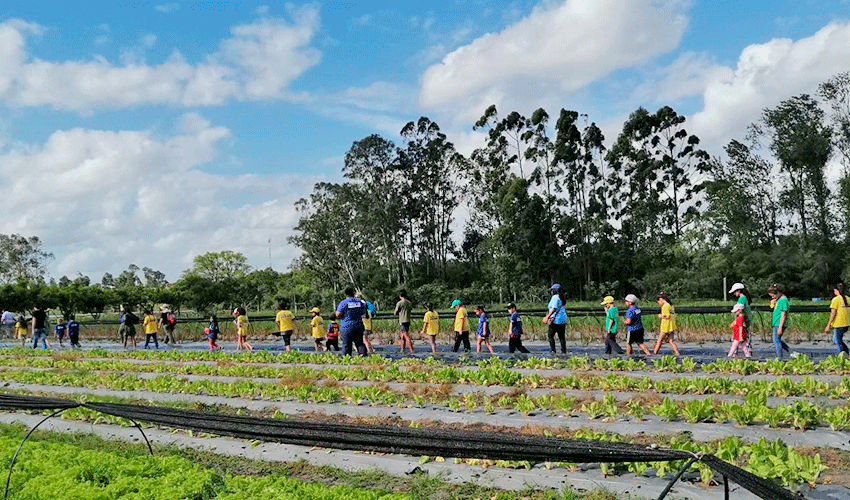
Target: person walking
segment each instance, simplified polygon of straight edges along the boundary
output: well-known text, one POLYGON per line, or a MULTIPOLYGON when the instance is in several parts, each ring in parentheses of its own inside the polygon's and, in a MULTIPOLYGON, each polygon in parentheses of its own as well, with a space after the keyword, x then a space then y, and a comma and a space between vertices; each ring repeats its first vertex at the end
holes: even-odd
POLYGON ((566 353, 566 336, 565 338, 566 325, 568 320, 561 286, 557 283, 550 286, 551 298, 548 304, 548 314, 543 318, 543 323, 548 325, 548 336, 551 354, 556 352, 555 337, 557 336, 560 342, 561 348, 561 353, 566 353))
POLYGON ((144 349, 148 349, 151 341, 153 342, 155 349, 158 349, 158 340, 157 336, 158 330, 158 320, 150 310, 143 310, 143 325, 146 337, 145 342, 144 349))
POLYGON ((46 325, 47 317, 46 313, 39 306, 35 306, 31 314, 32 316, 32 348, 36 349, 40 340, 44 349, 48 349, 46 325))
POLYGON ((210 351, 216 350, 220 350, 223 348, 217 344, 217 340, 220 335, 220 330, 218 324, 218 319, 216 315, 211 315, 210 319, 210 323, 204 332, 208 340, 209 346, 210 351))
POLYGON ((773 284, 768 290, 773 308, 772 320, 773 338, 777 357, 781 359, 783 356, 783 351, 787 351, 792 357, 796 357, 796 353, 792 353, 788 344, 784 341, 783 336, 786 332, 789 325, 789 316, 788 318, 789 302, 784 293, 784 288, 778 284, 773 284))
POLYGON ((249 322, 247 315, 246 310, 240 306, 235 308, 233 314, 237 332, 237 350, 244 350, 253 351, 253 346, 247 341, 249 322))
POLYGON ((620 355, 626 352, 616 341, 616 335, 618 331, 619 322, 618 309, 614 304, 614 297, 609 295, 602 300, 601 305, 606 312, 605 325, 605 354, 612 354, 613 351, 620 355))
POLYGON ((657 303, 662 308, 658 316, 660 320, 659 334, 652 354, 657 355, 663 343, 668 341, 676 356, 680 358, 680 353, 675 341, 676 326, 675 319, 675 311, 669 297, 665 292, 661 291, 658 295, 657 303))
POLYGON ((426 336, 431 348, 432 353, 437 353, 436 342, 436 338, 439 332, 439 314, 434 309, 433 305, 430 303, 426 305, 426 311, 423 317, 423 326, 419 336, 426 336))
POLYGON ((0 332, 0 339, 11 339, 16 321, 15 315, 10 311, 4 309, 0 318, 0 328, 3 328, 0 332))
POLYGON ((120 309, 120 321, 119 332, 122 339, 123 347, 126 350, 131 340, 134 351, 137 348, 135 326, 139 321, 138 317, 130 310, 129 306, 121 304, 120 309))
POLYGON ((164 344, 172 343, 172 346, 176 344, 175 333, 177 318, 169 305, 163 305, 158 323, 158 327, 163 329, 164 337, 164 344))
POLYGON ((740 303, 736 303, 731 312, 736 315, 735 320, 729 325, 733 332, 732 339, 732 344, 726 357, 731 358, 736 356, 740 345, 746 358, 751 358, 751 352, 747 343, 748 332, 744 312, 744 305, 740 303))
POLYGON ((491 332, 489 319, 486 314, 485 309, 483 305, 477 305, 474 310, 475 314, 479 317, 477 331, 477 343, 476 352, 478 353, 482 352, 482 344, 486 345, 487 349, 489 350, 490 354, 494 354, 494 350, 490 342, 490 336, 491 332))
POLYGON ((323 319, 320 315, 321 311, 319 307, 312 307, 309 311, 312 316, 310 324, 312 337, 314 341, 316 351, 318 352, 327 350, 324 345, 324 323, 323 319))
POLYGON ((340 339, 342 342, 343 355, 350 356, 352 353, 352 343, 356 348, 358 353, 363 356, 367 356, 367 353, 363 338, 364 325, 362 319, 367 309, 365 302, 354 297, 355 292, 353 287, 349 286, 344 291, 346 298, 341 301, 338 305, 335 313, 330 314, 340 319, 340 339))
POLYGON ((626 353, 632 355, 632 343, 637 344, 643 351, 646 356, 652 356, 644 342, 645 333, 644 326, 642 322, 642 311, 638 305, 638 299, 636 295, 632 294, 628 294, 624 300, 627 309, 625 315, 624 323, 626 326, 627 337, 626 338, 626 353))
POLYGON ((372 302, 365 300, 365 299, 362 293, 357 293, 354 297, 363 300, 366 305, 367 311, 363 318, 364 329, 363 340, 368 354, 374 354, 375 350, 371 342, 371 335, 373 331, 373 320, 377 313, 376 308, 372 302))
POLYGON ((752 329, 752 296, 742 282, 735 282, 728 292, 734 294, 737 298, 737 303, 742 305, 744 308, 743 310, 745 326, 747 330, 748 334, 746 337, 747 348, 752 351, 751 335, 749 333, 752 329))
POLYGON ((291 345, 291 338, 294 331, 294 314, 289 309, 289 303, 286 299, 279 300, 275 321, 278 326, 278 331, 276 335, 281 336, 284 342, 286 352, 290 352, 292 350, 291 345))
POLYGON ((850 355, 850 350, 843 339, 850 326, 850 305, 848 305, 848 298, 845 294, 843 283, 839 282, 832 288, 833 296, 830 305, 831 312, 828 322, 824 331, 828 333, 831 327, 833 330, 833 339, 836 345, 837 350, 837 354, 841 354, 850 355))
POLYGON ((411 354, 414 352, 411 338, 409 333, 411 321, 410 318, 410 314, 412 310, 412 304, 408 298, 406 290, 401 290, 399 294, 399 300, 396 305, 393 314, 398 316, 399 322, 401 341, 401 352, 403 353, 407 344, 409 346, 411 354))
POLYGON ((469 352, 471 349, 469 336, 470 330, 467 311, 460 299, 456 299, 452 302, 451 307, 456 310, 456 314, 454 324, 455 340, 453 350, 453 352, 458 352, 461 342, 463 343, 465 352, 469 352))
POLYGON ((67 324, 67 329, 71 346, 73 348, 81 348, 79 341, 80 323, 75 319, 75 315, 71 314, 69 317, 69 320, 67 324))
POLYGON ((523 328, 521 315, 518 312, 515 303, 510 303, 507 307, 510 315, 509 317, 508 336, 509 340, 508 345, 508 352, 511 353, 518 351, 522 353, 529 353, 529 350, 523 346, 521 338, 523 333, 523 328))

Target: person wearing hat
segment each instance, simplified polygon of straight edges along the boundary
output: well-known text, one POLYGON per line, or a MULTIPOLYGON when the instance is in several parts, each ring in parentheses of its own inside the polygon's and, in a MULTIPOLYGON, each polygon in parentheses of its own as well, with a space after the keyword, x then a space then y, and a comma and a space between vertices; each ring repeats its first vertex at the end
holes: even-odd
POLYGON ((605 325, 605 354, 612 354, 613 351, 620 355, 626 352, 616 343, 616 336, 618 329, 619 318, 618 317, 618 309, 614 304, 614 297, 609 295, 604 298, 600 304, 606 312, 605 325))
POLYGON ((456 299, 452 302, 451 307, 456 310, 456 314, 454 323, 455 341, 453 349, 453 352, 458 352, 461 342, 463 342, 465 352, 469 352, 471 349, 469 334, 470 330, 467 311, 461 300, 456 299))
POLYGON ((315 351, 324 351, 325 349, 323 344, 324 338, 323 334, 324 332, 324 323, 322 318, 320 315, 321 311, 319 307, 314 307, 309 310, 312 316, 311 323, 311 332, 315 345, 315 351))
POLYGON ((548 336, 550 347, 550 353, 556 353, 555 340, 555 335, 559 339, 562 353, 566 353, 566 339, 565 335, 567 320, 568 322, 561 286, 557 283, 550 286, 551 298, 548 305, 549 312, 543 319, 543 323, 548 324, 548 336))
POLYGON ((624 323, 626 326, 627 337, 626 338, 626 353, 632 355, 632 344, 635 343, 641 348, 646 356, 652 356, 644 342, 645 331, 642 321, 642 311, 637 304, 639 300, 635 294, 628 294, 624 299, 627 309, 625 313, 624 323))
POLYGON ((233 313, 232 313, 235 318, 234 323, 236 324, 237 336, 237 350, 253 350, 253 346, 247 341, 248 329, 249 322, 246 311, 243 307, 240 306, 234 309, 233 313))
POLYGON ((735 320, 729 325, 733 332, 732 339, 732 344, 728 353, 727 357, 731 358, 736 356, 740 345, 746 358, 751 358, 751 352, 747 343, 748 331, 744 311, 744 305, 740 303, 736 303, 733 307, 731 312, 736 315, 735 320))
POLYGON ((176 316, 169 305, 165 304, 160 309, 161 313, 158 322, 158 326, 163 329, 164 337, 162 342, 167 345, 170 341, 174 346, 175 342, 174 332, 176 328, 177 320, 176 316))
POLYGON ((529 353, 529 350, 523 346, 521 338, 523 332, 522 319, 514 303, 510 303, 507 308, 510 315, 509 320, 508 335, 509 341, 508 348, 508 352, 512 354, 515 350, 523 353, 529 353))

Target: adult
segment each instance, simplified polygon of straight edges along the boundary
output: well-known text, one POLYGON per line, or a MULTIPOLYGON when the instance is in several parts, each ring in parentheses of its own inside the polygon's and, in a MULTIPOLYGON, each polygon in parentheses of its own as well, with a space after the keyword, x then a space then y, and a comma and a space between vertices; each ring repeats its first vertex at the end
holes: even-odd
POLYGON ((4 309, 0 318, 0 328, 2 328, 2 331, 0 331, 0 338, 5 339, 11 338, 14 327, 16 322, 16 318, 14 314, 10 311, 4 309))
POLYGON ((32 348, 36 349, 40 340, 45 350, 48 348, 47 339, 47 313, 38 306, 35 306, 32 312, 32 337, 33 339, 32 348))
POLYGON ((471 349, 469 335, 470 333, 470 329, 467 310, 460 299, 455 299, 450 306, 456 310, 456 314, 453 329, 455 333, 455 340, 453 348, 453 352, 458 352, 461 343, 463 343, 465 352, 469 352, 471 349))
POLYGON ((626 353, 632 355, 632 344, 635 343, 641 348, 646 356, 652 355, 645 344, 645 330, 642 321, 642 311, 638 305, 638 299, 636 295, 632 294, 628 294, 624 300, 627 307, 625 314, 624 324, 626 325, 627 334, 626 341, 626 353))
POLYGON ((340 319, 340 335, 343 346, 343 355, 351 356, 352 352, 352 343, 356 346, 358 353, 363 356, 368 355, 363 340, 364 325, 362 319, 367 310, 366 303, 362 300, 354 297, 355 292, 353 287, 349 286, 344 291, 346 298, 341 301, 338 305, 335 313, 331 313, 332 318, 334 316, 340 319))
POLYGON ((680 353, 675 340, 676 327, 675 318, 675 311, 668 295, 662 290, 658 295, 657 302, 660 307, 660 313, 657 315, 660 321, 659 332, 653 352, 653 354, 657 355, 662 345, 665 341, 669 343, 676 356, 680 358, 680 353))
POLYGON ((557 283, 550 286, 551 298, 548 304, 548 314, 543 318, 543 323, 548 324, 548 336, 551 354, 556 352, 555 339, 555 335, 559 339, 561 347, 561 353, 566 353, 566 325, 568 320, 561 286, 557 283))
POLYGON ((396 305, 393 314, 398 316, 401 340, 401 352, 404 352, 406 346, 409 345, 410 351, 412 354, 414 352, 411 338, 409 333, 411 321, 410 318, 410 314, 412 310, 412 303, 409 301, 406 290, 401 290, 399 294, 399 300, 396 305))
POLYGON ((605 354, 611 354, 615 352, 622 355, 625 351, 616 341, 616 336, 619 324, 618 309, 614 304, 614 297, 609 295, 602 300, 601 305, 606 312, 605 325, 605 354))
POLYGON ((787 351, 792 357, 797 357, 791 351, 787 343, 783 340, 783 336, 787 330, 789 323, 788 311, 789 309, 789 302, 784 293, 784 288, 778 284, 774 284, 767 290, 771 298, 771 304, 773 308, 772 319, 773 338, 778 359, 783 357, 783 351, 787 351))
MULTIPOLYGON (((744 324, 745 329, 749 332, 752 328, 752 311, 751 306, 752 302, 752 298, 750 293, 742 283, 736 282, 731 286, 729 293, 735 294, 733 295, 737 297, 737 304, 741 304, 743 308, 744 324)), ((751 337, 753 336, 748 333, 745 340, 746 346, 752 352, 752 346, 751 337)))
POLYGON ((377 312, 376 308, 372 302, 365 300, 365 299, 362 293, 357 293, 354 297, 363 301, 367 307, 367 311, 363 318, 364 328, 363 340, 368 354, 373 354, 375 351, 370 339, 373 329, 373 320, 377 312))
POLYGON ((291 351, 291 338, 294 331, 294 314, 289 309, 289 302, 285 299, 279 300, 275 321, 278 327, 278 331, 273 333, 276 335, 282 337, 287 352, 291 351))
POLYGON ((122 340, 124 349, 127 349, 128 342, 132 340, 133 349, 137 349, 135 326, 139 321, 138 317, 130 310, 129 306, 122 304, 120 307, 120 317, 119 334, 122 340))
POLYGON ((845 294, 844 288, 844 284, 839 282, 832 289, 834 296, 830 304, 831 313, 825 329, 827 333, 831 327, 833 330, 833 337, 837 350, 837 354, 841 354, 850 355, 850 350, 843 340, 845 334, 850 326, 850 305, 848 305, 848 298, 845 294))
POLYGON ((158 322, 158 327, 163 329, 164 336, 163 343, 167 345, 170 341, 172 345, 176 344, 175 334, 174 334, 177 322, 177 318, 170 306, 166 304, 162 306, 160 310, 161 312, 158 322))

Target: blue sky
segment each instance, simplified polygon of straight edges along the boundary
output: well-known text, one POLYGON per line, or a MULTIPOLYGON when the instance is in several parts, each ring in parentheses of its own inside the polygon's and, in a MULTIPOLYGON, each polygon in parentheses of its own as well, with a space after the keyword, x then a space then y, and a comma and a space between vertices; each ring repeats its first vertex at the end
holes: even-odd
POLYGON ((95 279, 134 264, 163 270, 174 281, 199 253, 229 249, 244 252, 254 267, 267 267, 270 238, 273 267, 284 271, 298 251, 285 243, 297 218, 293 202, 310 193, 313 182, 338 179, 342 158, 352 142, 375 132, 395 140, 400 125, 424 115, 438 122, 463 153, 483 144, 471 126, 488 104, 528 114, 541 105, 554 115, 562 106, 585 113, 613 140, 626 116, 639 105, 652 109, 668 104, 689 117, 688 127, 713 155, 758 116, 760 110, 794 94, 815 91, 817 83, 850 66, 850 3, 846 0, 773 1, 603 0, 530 1, 336 2, 310 3, 209 1, 31 2, 8 0, 0 8, 0 184, 10 213, 0 221, 0 232, 39 236, 55 257, 49 268, 51 276, 86 274, 95 279))

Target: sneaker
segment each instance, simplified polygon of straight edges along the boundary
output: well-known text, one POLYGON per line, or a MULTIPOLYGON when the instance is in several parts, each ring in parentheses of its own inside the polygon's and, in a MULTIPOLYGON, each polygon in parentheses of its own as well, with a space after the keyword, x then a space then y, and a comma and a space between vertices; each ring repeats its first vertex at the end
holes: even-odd
POLYGON ((791 352, 790 355, 791 358, 795 359, 799 357, 799 353, 795 351, 796 352, 791 352))

